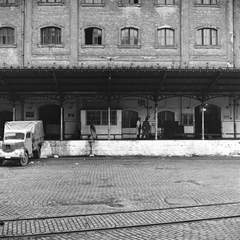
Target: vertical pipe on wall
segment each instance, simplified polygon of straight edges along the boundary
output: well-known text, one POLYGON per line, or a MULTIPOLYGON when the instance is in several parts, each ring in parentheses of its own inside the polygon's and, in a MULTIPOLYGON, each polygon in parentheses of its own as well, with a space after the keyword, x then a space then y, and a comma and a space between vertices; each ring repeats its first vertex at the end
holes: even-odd
POLYGON ((16 113, 15 102, 13 105, 13 121, 16 121, 16 113))

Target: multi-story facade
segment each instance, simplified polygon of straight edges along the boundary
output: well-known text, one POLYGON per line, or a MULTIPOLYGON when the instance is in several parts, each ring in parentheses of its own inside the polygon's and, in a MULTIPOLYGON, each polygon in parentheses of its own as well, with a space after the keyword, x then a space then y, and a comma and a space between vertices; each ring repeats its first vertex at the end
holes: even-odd
MULTIPOLYGON (((202 102, 192 96, 194 92, 180 95, 167 93, 164 98, 156 98, 160 101, 151 101, 151 98, 145 98, 144 92, 133 95, 126 96, 121 92, 122 97, 111 103, 110 111, 109 103, 100 99, 97 92, 87 96, 77 89, 73 98, 66 98, 62 101, 49 97, 51 91, 41 96, 28 96, 33 90, 27 90, 18 99, 4 96, 19 93, 11 91, 16 83, 3 74, 6 69, 35 69, 52 68, 56 69, 79 68, 89 66, 100 69, 110 67, 142 68, 155 67, 177 69, 193 68, 208 72, 223 68, 235 69, 240 67, 239 35, 240 25, 240 2, 236 0, 30 0, 0 0, 0 79, 2 83, 1 88, 0 111, 1 131, 6 120, 28 120, 39 119, 43 120, 47 138, 52 139, 75 139, 79 129, 82 137, 86 136, 89 132, 88 120, 94 116, 97 126, 99 138, 109 137, 109 133, 114 134, 115 138, 135 137, 135 125, 138 115, 143 119, 148 115, 153 126, 152 132, 156 130, 154 125, 158 124, 158 131, 166 133, 161 137, 172 137, 176 133, 184 133, 190 136, 202 132, 202 116, 201 111, 204 101, 205 107, 205 133, 215 134, 224 138, 231 137, 239 137, 240 129, 237 92, 226 93, 225 89, 221 90, 225 95, 207 98, 202 102), (108 116, 111 110, 111 118, 108 116)), ((179 75, 178 83, 191 77, 191 75, 179 75)), ((22 74, 19 84, 30 76, 22 74)), ((58 81, 53 73, 53 80, 58 88, 58 81)), ((133 87, 138 87, 137 82, 132 82, 133 87)), ((14 77, 15 81, 19 77, 17 72, 14 77)), ((213 78, 218 80, 221 76, 221 70, 220 75, 213 78)), ((99 82, 91 82, 93 87, 99 82)), ((130 78, 136 77, 133 72, 130 78)), ((91 79, 91 74, 85 78, 91 79)), ((64 89, 60 89, 59 96, 64 89)))

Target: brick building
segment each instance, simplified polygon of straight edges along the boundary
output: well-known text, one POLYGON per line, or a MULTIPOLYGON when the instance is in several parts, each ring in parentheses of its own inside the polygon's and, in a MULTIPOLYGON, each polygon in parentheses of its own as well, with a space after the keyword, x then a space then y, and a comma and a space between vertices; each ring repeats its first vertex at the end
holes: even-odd
POLYGON ((239 107, 239 83, 238 79, 240 62, 239 41, 240 3, 236 0, 31 0, 0 0, 0 131, 3 131, 3 125, 6 120, 30 120, 39 119, 43 120, 47 139, 69 139, 86 138, 89 133, 89 120, 94 117, 97 125, 98 138, 135 138, 135 124, 138 116, 143 120, 147 115, 152 126, 151 131, 156 138, 201 137, 204 132, 207 137, 236 138, 240 136, 239 107))

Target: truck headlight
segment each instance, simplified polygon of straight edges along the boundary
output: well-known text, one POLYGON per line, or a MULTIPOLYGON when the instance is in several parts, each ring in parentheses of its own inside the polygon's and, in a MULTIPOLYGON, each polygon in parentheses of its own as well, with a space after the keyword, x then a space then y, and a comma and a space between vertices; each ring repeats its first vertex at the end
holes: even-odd
POLYGON ((19 150, 15 150, 14 154, 15 152, 15 155, 19 155, 20 153, 20 151, 19 150))

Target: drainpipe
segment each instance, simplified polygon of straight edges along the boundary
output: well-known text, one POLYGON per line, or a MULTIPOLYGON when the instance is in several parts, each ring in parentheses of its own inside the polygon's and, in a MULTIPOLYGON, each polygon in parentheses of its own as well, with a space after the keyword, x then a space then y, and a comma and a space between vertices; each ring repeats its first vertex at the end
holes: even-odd
POLYGON ((26 5, 25 0, 22 1, 23 6, 22 13, 22 64, 24 67, 25 63, 25 19, 26 5))

